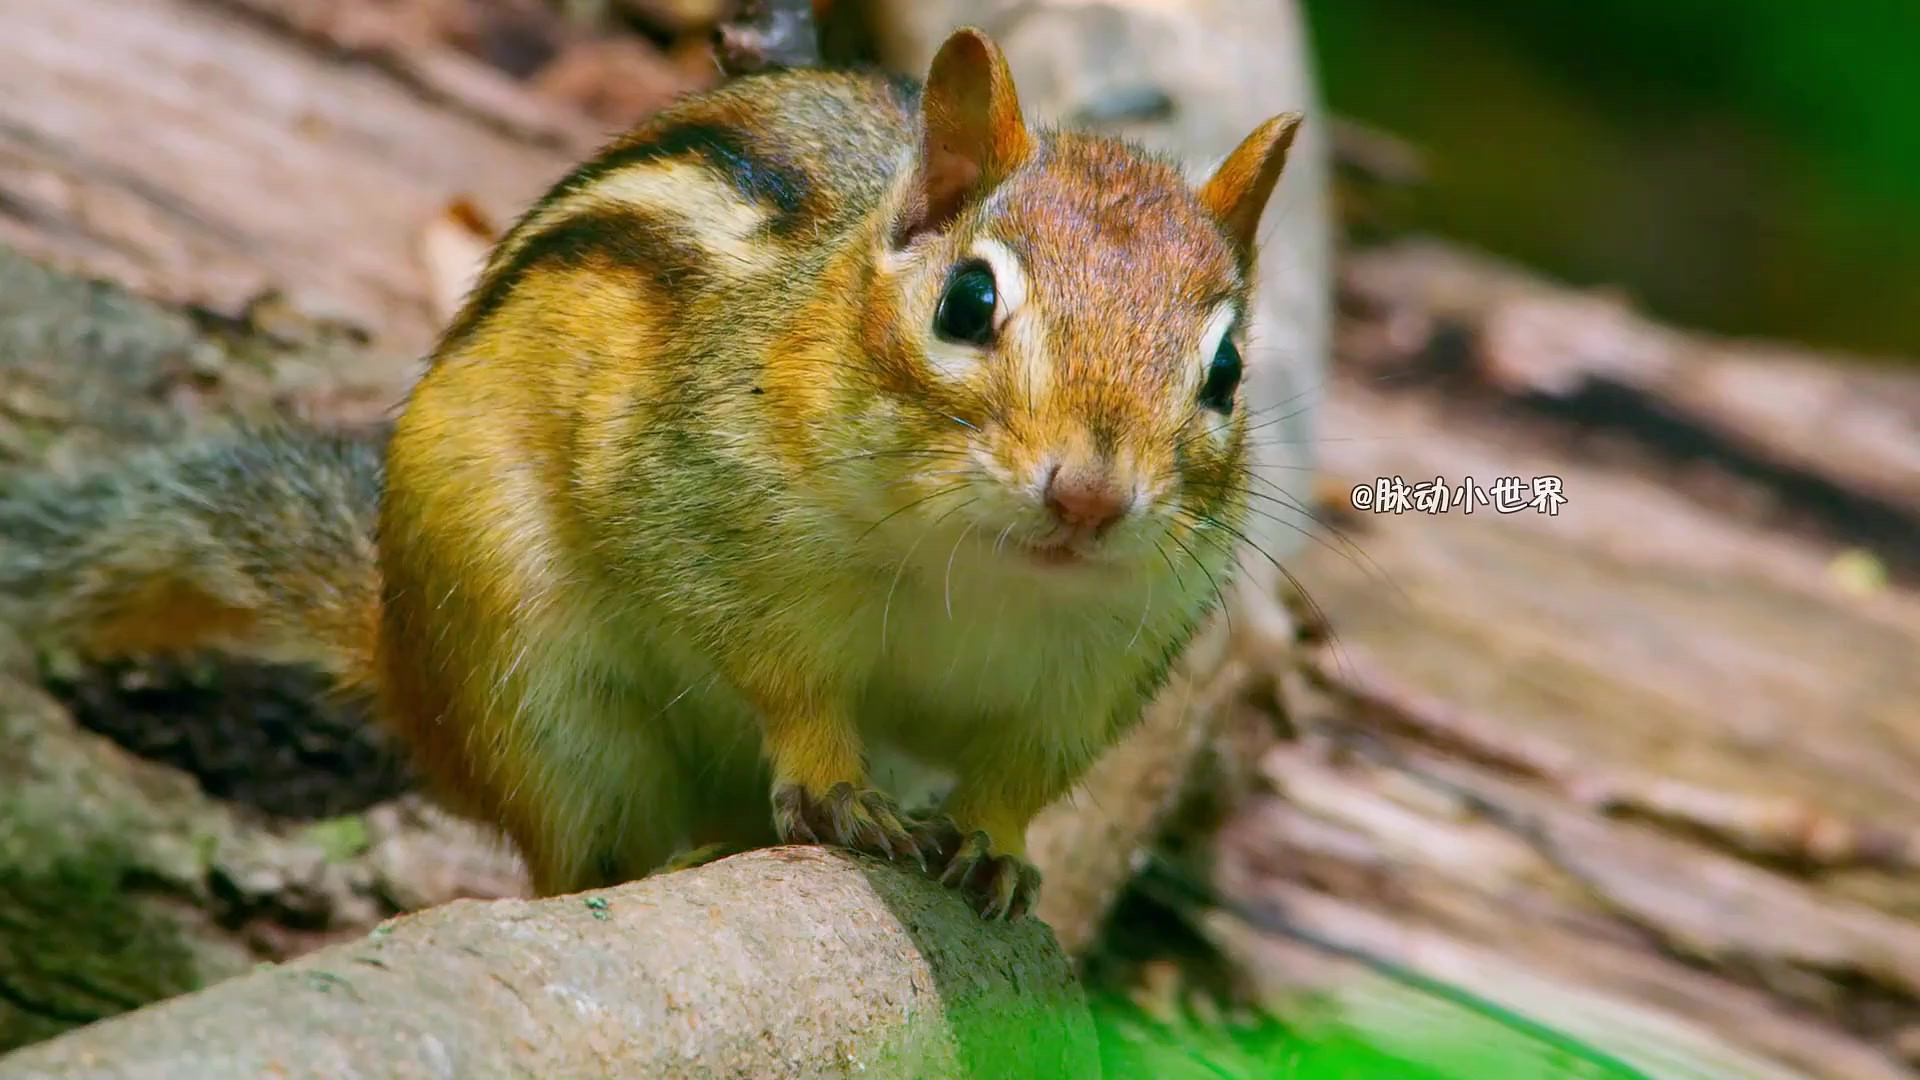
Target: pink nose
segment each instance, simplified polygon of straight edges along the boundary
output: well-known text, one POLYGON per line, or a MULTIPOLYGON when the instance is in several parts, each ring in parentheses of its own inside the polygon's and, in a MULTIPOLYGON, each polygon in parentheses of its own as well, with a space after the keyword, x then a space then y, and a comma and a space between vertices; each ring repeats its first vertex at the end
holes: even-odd
POLYGON ((1126 501, 1116 489, 1097 473, 1063 470, 1056 467, 1050 476, 1046 489, 1046 505, 1061 521, 1071 526, 1092 530, 1104 529, 1125 514, 1126 501))

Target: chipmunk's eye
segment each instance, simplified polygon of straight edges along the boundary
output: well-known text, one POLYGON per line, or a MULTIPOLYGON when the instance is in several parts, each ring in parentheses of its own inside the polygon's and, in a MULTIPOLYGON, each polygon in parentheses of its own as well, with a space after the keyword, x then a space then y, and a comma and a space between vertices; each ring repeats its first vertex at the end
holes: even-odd
POLYGON ((950 341, 984 345, 991 339, 993 332, 993 318, 998 298, 992 271, 984 262, 971 261, 958 265, 950 276, 940 299, 934 318, 934 330, 941 337, 950 341))
POLYGON ((1223 337, 1209 365, 1198 399, 1202 406, 1224 414, 1231 414, 1234 396, 1242 376, 1242 364, 1240 355, 1230 337, 1223 337))

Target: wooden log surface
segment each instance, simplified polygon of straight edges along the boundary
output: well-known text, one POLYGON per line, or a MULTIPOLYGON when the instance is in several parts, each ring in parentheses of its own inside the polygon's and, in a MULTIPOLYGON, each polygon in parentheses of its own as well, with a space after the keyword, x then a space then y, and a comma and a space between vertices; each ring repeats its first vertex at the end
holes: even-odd
MULTIPOLYGON (((1307 730, 1262 758, 1266 794, 1245 804, 1215 842, 1222 889, 1326 939, 1363 947, 1635 1059, 1652 1076, 1912 1077, 1920 1025, 1920 600, 1908 555, 1920 509, 1916 499, 1919 378, 1881 363, 1696 335, 1650 323, 1614 296, 1576 292, 1458 249, 1416 240, 1345 259, 1336 384, 1321 420, 1326 516, 1339 529, 1296 561, 1332 632, 1304 658, 1307 730), (1566 498, 1552 516, 1535 510, 1353 511, 1353 487, 1557 476, 1566 498)), ((1417 1039, 1418 993, 1215 915, 1206 925, 1274 995, 1322 991, 1346 1005, 1333 1011, 1374 1039, 1417 1039)), ((1433 1025, 1460 1024, 1459 1012, 1440 1009, 1433 1025)))
POLYGON ((457 103, 371 60, 322 51, 256 18, 238 17, 233 6, 199 0, 10 0, 0 58, 0 242, 61 267, 112 280, 155 298, 236 315, 260 295, 279 294, 306 316, 345 322, 371 335, 381 349, 407 358, 425 352, 435 328, 425 298, 417 245, 421 230, 455 197, 466 196, 487 213, 508 214, 540 193, 597 134, 591 125, 541 104, 506 77, 448 52, 415 49, 421 64, 456 72, 470 91, 457 103))
POLYGON ((384 924, 366 936, 0 1057, 0 1076, 12 1080, 196 1080, 216 1076, 264 1076, 334 1080, 531 1076, 561 1080, 624 1076, 844 1076, 1070 1078, 1100 1075, 1093 1029, 1069 961, 1037 920, 989 928, 956 895, 921 875, 817 848, 775 848, 606 890, 542 901, 459 901, 384 924))
MULTIPOLYGON (((518 862, 474 830, 399 797, 374 806, 350 801, 393 785, 340 771, 379 761, 378 753, 354 753, 357 728, 347 716, 324 728, 298 694, 319 684, 273 672, 217 682, 205 694, 173 693, 194 705, 219 703, 220 716, 170 717, 127 710, 109 717, 122 735, 189 735, 222 744, 248 739, 266 752, 237 764, 244 774, 281 767, 277 753, 323 737, 314 767, 289 770, 289 779, 330 783, 344 801, 339 823, 264 813, 250 800, 212 792, 178 760, 147 760, 79 722, 79 711, 50 693, 45 670, 0 598, 0 1050, 243 973, 256 962, 283 959, 343 935, 355 936, 389 913, 466 896, 513 896, 525 888, 518 862), (273 716, 288 688, 296 694, 290 716, 273 716), (280 745, 261 734, 268 726, 280 728, 280 745)), ((69 467, 136 446, 186 437, 216 416, 264 417, 283 410, 344 418, 378 414, 385 368, 348 344, 280 345, 264 334, 210 328, 192 315, 128 295, 117 287, 60 274, 0 247, 0 491, 17 469, 69 467)))

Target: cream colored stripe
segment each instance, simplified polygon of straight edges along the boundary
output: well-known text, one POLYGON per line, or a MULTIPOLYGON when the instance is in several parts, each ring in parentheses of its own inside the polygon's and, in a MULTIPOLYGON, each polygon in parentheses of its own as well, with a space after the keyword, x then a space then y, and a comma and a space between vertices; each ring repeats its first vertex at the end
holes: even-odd
POLYGON ((681 226, 688 239, 715 261, 717 271, 744 274, 769 267, 776 253, 769 245, 754 240, 756 230, 767 221, 766 209, 746 199, 708 167, 692 161, 657 161, 640 163, 599 178, 586 187, 540 210, 514 244, 501 252, 496 263, 503 266, 531 239, 573 218, 605 210, 642 212, 653 219, 681 226))
POLYGON ((992 268, 1000 301, 995 317, 1001 353, 1020 365, 1021 391, 1037 401, 1045 396, 1051 385, 1052 361, 1047 344, 1045 320, 1039 307, 1031 303, 1030 285, 1023 265, 1010 249, 990 237, 980 237, 971 247, 970 254, 984 261, 992 268))

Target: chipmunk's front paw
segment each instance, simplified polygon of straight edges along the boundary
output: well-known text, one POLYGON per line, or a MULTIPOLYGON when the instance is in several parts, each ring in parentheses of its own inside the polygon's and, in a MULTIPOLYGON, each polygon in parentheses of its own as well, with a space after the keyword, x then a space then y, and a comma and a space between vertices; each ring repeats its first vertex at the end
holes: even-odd
POLYGON ((776 789, 773 796, 775 825, 783 843, 829 845, 897 860, 905 859, 926 867, 918 848, 893 801, 883 793, 872 789, 857 789, 848 783, 839 783, 820 796, 811 795, 801 784, 786 784, 776 789))
POLYGON ((914 832, 928 851, 939 851, 942 884, 960 891, 984 918, 1018 920, 1029 912, 1037 898, 1041 882, 1040 870, 1020 855, 992 852, 989 834, 980 830, 964 836, 953 823, 943 818, 919 824, 914 832))

